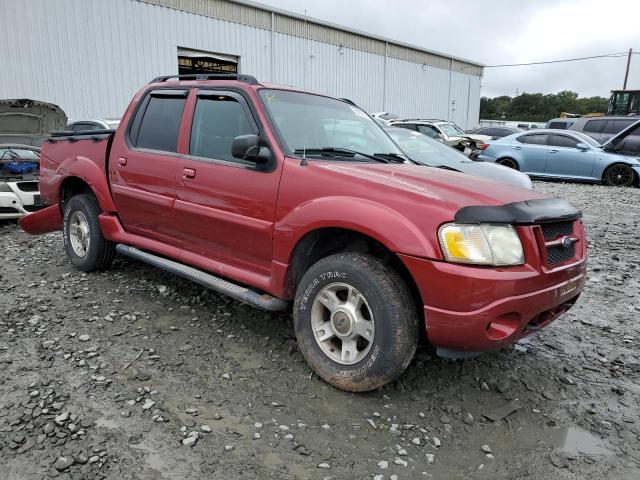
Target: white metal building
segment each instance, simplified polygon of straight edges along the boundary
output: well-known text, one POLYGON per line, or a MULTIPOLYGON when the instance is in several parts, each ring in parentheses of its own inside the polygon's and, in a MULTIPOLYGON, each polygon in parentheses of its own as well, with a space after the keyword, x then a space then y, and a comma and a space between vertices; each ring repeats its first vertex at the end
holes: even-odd
POLYGON ((352 100, 369 112, 388 111, 409 117, 449 119, 465 129, 476 126, 479 120, 480 82, 483 70, 480 64, 247 1, 215 0, 0 0, 0 13, 3 23, 0 33, 0 98, 29 98, 59 104, 70 118, 103 117, 120 117, 132 96, 143 84, 160 75, 176 74, 202 60, 209 66, 253 75, 261 81, 289 85, 352 100))

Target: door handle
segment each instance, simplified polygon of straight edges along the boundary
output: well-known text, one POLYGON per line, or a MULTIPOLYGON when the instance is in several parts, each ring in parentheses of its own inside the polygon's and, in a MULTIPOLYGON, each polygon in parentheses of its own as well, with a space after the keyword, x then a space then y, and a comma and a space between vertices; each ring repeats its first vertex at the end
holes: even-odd
POLYGON ((117 161, 120 166, 126 166, 127 162, 127 158, 125 157, 118 157, 117 161))
POLYGON ((558 150, 552 149, 548 152, 551 153, 558 153, 558 150))
POLYGON ((519 146, 515 146, 514 148, 513 146, 514 150, 522 150, 522 147, 519 146))
POLYGON ((182 178, 185 179, 190 179, 195 178, 196 174, 196 170, 191 168, 184 168, 182 172, 182 178))

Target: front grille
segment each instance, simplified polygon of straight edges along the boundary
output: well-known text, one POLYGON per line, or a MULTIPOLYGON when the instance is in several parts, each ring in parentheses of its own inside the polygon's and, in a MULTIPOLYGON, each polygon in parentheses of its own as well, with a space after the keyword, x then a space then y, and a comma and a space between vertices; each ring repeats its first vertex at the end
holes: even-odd
POLYGON ((31 205, 27 206, 22 207, 28 212, 34 212, 44 208, 43 206, 35 205, 31 205))
POLYGON ((553 265, 561 263, 571 259, 575 256, 575 244, 573 244, 568 248, 566 248, 561 245, 550 246, 546 248, 548 264, 553 265))
POLYGON ((541 227, 544 239, 547 241, 553 240, 561 236, 568 236, 573 234, 573 222, 559 222, 553 223, 541 224, 541 227))
POLYGON ((555 222, 540 224, 539 226, 541 230, 544 241, 544 247, 546 252, 547 262, 548 265, 555 265, 563 263, 572 259, 576 256, 576 247, 574 242, 568 248, 558 243, 561 238, 567 236, 575 239, 574 230, 574 221, 565 221, 563 222, 555 222))

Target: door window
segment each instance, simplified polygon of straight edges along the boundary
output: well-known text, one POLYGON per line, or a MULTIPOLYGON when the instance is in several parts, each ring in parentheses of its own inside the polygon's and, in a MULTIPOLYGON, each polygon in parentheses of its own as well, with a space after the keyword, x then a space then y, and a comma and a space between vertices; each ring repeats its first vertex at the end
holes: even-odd
POLYGON ((632 124, 637 120, 632 119, 626 120, 628 119, 619 119, 613 120, 609 119, 606 124, 605 128, 603 129, 603 133, 610 134, 616 134, 632 124))
POLYGON ((575 139, 571 137, 563 135, 551 135, 549 143, 551 146, 569 148, 576 148, 576 146, 579 142, 575 139))
POLYGON ((528 135, 520 136, 517 140, 521 143, 527 144, 542 145, 546 145, 547 141, 547 134, 530 134, 528 135))
POLYGON ((222 94, 215 94, 210 96, 199 95, 193 118, 189 154, 201 157, 237 162, 241 161, 233 157, 231 153, 231 145, 234 138, 238 136, 257 133, 255 129, 247 116, 242 104, 233 96, 222 94))
POLYGON ((136 114, 130 132, 130 141, 135 147, 170 152, 176 152, 179 129, 186 99, 186 91, 179 91, 159 90, 151 93, 136 114))
POLYGON ((604 124, 607 120, 588 120, 585 124, 583 130, 585 132, 595 133, 599 133, 602 131, 604 124))
POLYGON ((556 121, 554 122, 550 122, 547 128, 552 129, 567 129, 568 127, 567 122, 560 121, 556 121))
POLYGON ((417 127, 419 132, 425 135, 431 137, 429 138, 439 139, 439 133, 437 129, 431 126, 425 125, 418 125, 417 127))

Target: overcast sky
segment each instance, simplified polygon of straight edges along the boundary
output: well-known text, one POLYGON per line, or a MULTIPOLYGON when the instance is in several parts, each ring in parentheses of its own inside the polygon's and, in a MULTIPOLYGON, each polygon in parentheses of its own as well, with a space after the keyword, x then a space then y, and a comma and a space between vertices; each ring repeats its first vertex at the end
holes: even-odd
MULTIPOLYGON (((532 0, 526 1, 494 0, 259 0, 265 4, 302 14, 306 8, 308 16, 350 27, 489 65, 532 62, 625 52, 630 48, 640 53, 640 0, 532 0)), ((505 94, 513 96, 516 91, 554 93, 563 90, 573 90, 584 96, 608 96, 610 90, 622 88, 626 61, 626 57, 597 59, 551 65, 499 68, 486 68, 482 82, 482 95, 491 97, 505 94)), ((627 88, 640 89, 640 55, 633 55, 627 88)))

